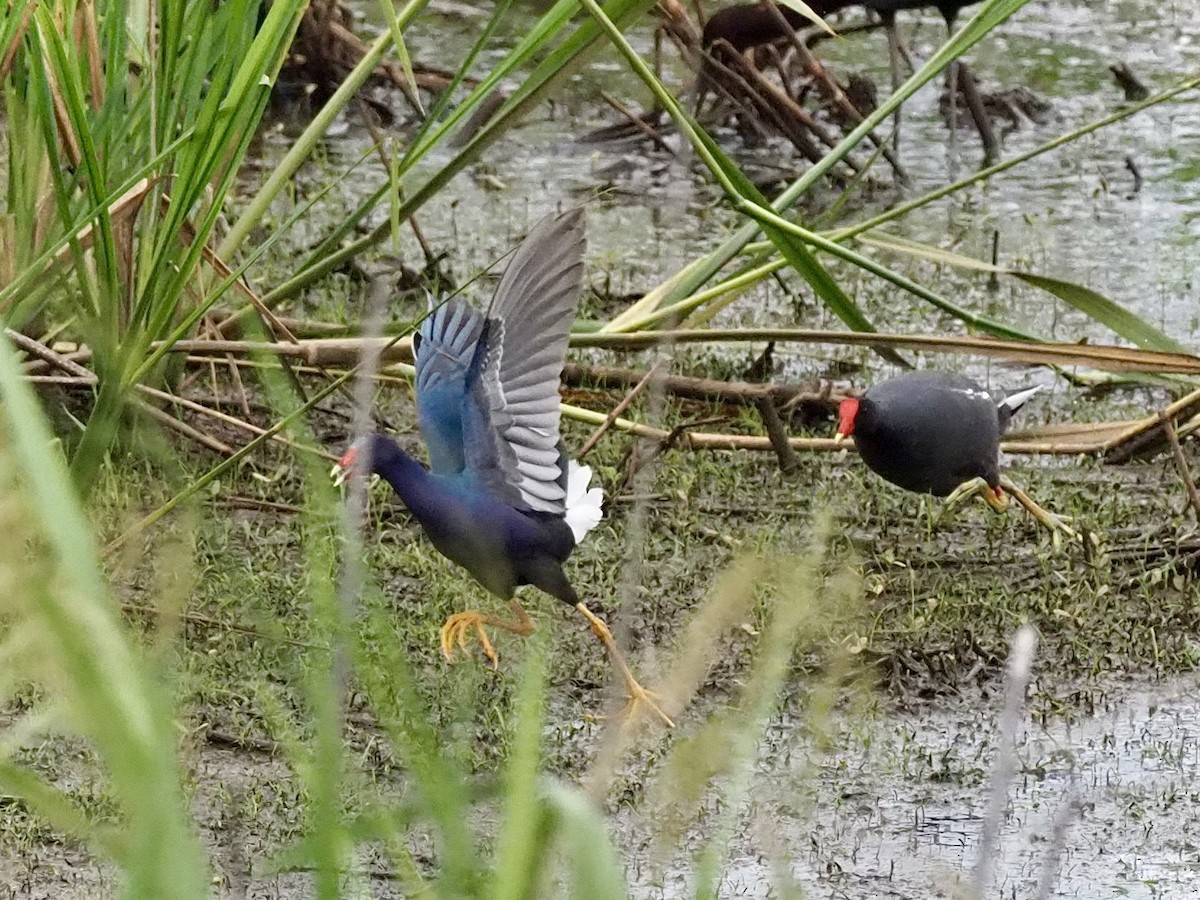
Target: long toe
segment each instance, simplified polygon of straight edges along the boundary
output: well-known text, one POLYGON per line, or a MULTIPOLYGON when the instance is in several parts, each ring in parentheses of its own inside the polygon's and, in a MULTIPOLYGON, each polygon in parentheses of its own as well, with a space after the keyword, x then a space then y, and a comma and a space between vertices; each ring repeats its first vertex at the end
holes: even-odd
POLYGON ((625 712, 625 718, 629 721, 635 721, 644 711, 653 715, 667 728, 674 728, 675 724, 661 707, 658 695, 642 687, 635 681, 627 685, 629 692, 629 700, 625 712))
POLYGON ((440 643, 442 654, 448 661, 452 661, 456 647, 464 652, 468 651, 468 637, 473 629, 485 654, 493 668, 498 668, 498 656, 484 626, 490 619, 484 614, 474 609, 450 616, 440 630, 440 643))
POLYGON ((1048 511, 1034 503, 1033 508, 1027 507, 1029 511, 1039 523, 1050 531, 1056 544, 1063 538, 1073 541, 1079 539, 1079 534, 1068 525, 1064 517, 1048 511))
POLYGON ((1064 537, 1071 541, 1080 539, 1078 533, 1067 524, 1066 518, 1050 512, 1035 501, 1022 489, 1006 476, 1002 475, 1001 479, 1003 487, 1010 494, 1044 527, 1050 531, 1057 545, 1064 537))

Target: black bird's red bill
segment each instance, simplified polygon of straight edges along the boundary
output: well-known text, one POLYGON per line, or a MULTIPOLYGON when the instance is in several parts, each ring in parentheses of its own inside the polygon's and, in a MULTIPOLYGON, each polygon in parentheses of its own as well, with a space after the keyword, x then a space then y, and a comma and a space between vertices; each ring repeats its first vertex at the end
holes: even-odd
POLYGON ((854 433, 855 422, 860 406, 859 398, 847 397, 839 404, 839 422, 834 441, 840 442, 854 433))

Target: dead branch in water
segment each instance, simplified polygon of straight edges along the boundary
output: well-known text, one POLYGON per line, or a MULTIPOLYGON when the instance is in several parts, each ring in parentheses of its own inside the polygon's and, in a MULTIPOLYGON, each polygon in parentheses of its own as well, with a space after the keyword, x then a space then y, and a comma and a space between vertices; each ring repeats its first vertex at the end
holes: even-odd
POLYGON ((1112 439, 1103 449, 1106 461, 1115 464, 1127 462, 1137 457, 1152 456, 1169 448, 1169 439, 1164 428, 1164 419, 1186 423, 1178 429, 1186 434, 1196 429, 1195 417, 1200 416, 1200 390, 1196 390, 1171 404, 1156 414, 1142 418, 1131 424, 1123 432, 1112 439))

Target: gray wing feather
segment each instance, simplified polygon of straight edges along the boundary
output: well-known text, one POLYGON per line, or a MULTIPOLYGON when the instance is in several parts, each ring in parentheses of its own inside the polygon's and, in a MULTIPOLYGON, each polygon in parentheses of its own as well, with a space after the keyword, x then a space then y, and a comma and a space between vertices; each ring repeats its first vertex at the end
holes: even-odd
MULTIPOLYGON (((559 448, 559 383, 571 326, 575 318, 582 284, 584 243, 582 210, 544 218, 526 237, 503 276, 494 297, 483 339, 485 345, 472 395, 486 413, 487 435, 472 429, 465 442, 468 468, 499 494, 508 497, 514 488, 523 502, 517 505, 544 512, 562 513, 566 507, 559 448)), ((465 417, 469 428, 473 417, 465 417)))

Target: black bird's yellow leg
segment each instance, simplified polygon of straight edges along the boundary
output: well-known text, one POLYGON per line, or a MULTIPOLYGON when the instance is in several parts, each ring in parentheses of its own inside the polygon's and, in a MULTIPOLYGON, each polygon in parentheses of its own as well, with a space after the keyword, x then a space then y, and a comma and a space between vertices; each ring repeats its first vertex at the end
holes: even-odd
POLYGON ((532 635, 536 629, 535 623, 525 610, 514 598, 508 602, 516 617, 515 621, 500 619, 477 610, 469 610, 453 615, 447 619, 440 632, 441 651, 447 660, 452 659, 456 644, 465 653, 469 631, 474 630, 483 650, 494 670, 498 665, 498 657, 484 626, 496 627, 524 637, 532 635))
POLYGON ((592 612, 583 602, 578 602, 575 607, 588 621, 593 631, 604 645, 618 670, 623 677, 630 699, 627 709, 627 716, 634 716, 639 705, 644 704, 669 728, 675 727, 673 721, 658 705, 656 695, 642 687, 633 675, 618 647, 606 623, 592 612))
MULTIPOLYGON (((1042 525, 1056 535, 1064 535, 1070 538, 1076 537, 1076 533, 1065 522, 1062 518, 1046 510, 1038 504, 1006 475, 1002 474, 999 479, 1003 490, 1010 494, 1042 525)), ((938 520, 952 507, 970 496, 977 495, 996 510, 1001 511, 1007 509, 1007 500, 1002 492, 992 489, 983 478, 976 478, 964 483, 948 496, 938 520)))
POLYGON ((1038 504, 1006 475, 1001 475, 1001 485, 1008 492, 1041 524, 1056 535, 1063 534, 1072 539, 1077 536, 1075 531, 1069 527, 1061 517, 1049 512, 1038 504))
POLYGON ((978 477, 963 483, 947 497, 937 518, 939 522, 948 511, 966 499, 977 496, 998 512, 1007 509, 1007 501, 1005 497, 992 489, 983 477, 978 477))

